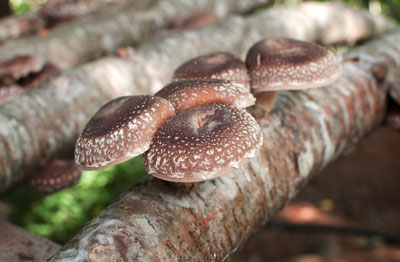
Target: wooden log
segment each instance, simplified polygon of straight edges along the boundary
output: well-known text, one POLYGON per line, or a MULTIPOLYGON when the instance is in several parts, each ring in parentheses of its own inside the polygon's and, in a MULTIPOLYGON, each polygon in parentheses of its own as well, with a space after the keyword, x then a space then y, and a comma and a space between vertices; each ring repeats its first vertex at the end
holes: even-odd
POLYGON ((15 262, 25 261, 40 262, 44 261, 58 250, 60 247, 59 245, 52 242, 29 233, 21 228, 10 224, 0 218, 0 261, 15 262))
POLYGON ((327 87, 302 91, 285 91, 278 94, 276 103, 269 118, 260 122, 265 137, 261 152, 245 166, 219 178, 194 185, 189 192, 173 183, 150 178, 133 188, 84 227, 81 232, 52 257, 49 261, 128 261, 224 261, 252 235, 266 223, 272 215, 288 203, 311 177, 381 123, 385 116, 388 80, 397 71, 400 60, 400 30, 370 43, 348 54, 345 61, 343 75, 337 82, 327 87))
POLYGON ((24 36, 37 32, 45 27, 45 23, 44 19, 40 16, 39 12, 29 12, 29 13, 16 16, 10 16, 0 19, 0 43, 3 43, 8 40, 17 39, 24 36))
POLYGON ((104 11, 87 15, 55 28, 45 35, 9 41, 0 46, 0 62, 21 55, 34 55, 45 61, 63 69, 70 68, 115 50, 122 45, 132 45, 140 43, 162 28, 169 22, 179 17, 185 17, 197 12, 208 11, 214 13, 219 19, 231 13, 237 13, 244 12, 258 5, 268 3, 269 0, 250 0, 246 1, 234 0, 225 0, 221 1, 205 0, 188 1, 184 0, 160 0, 142 1, 138 0, 127 4, 108 8, 104 11))
MULTIPOLYGON (((324 22, 325 25, 335 24, 336 20, 345 19, 339 14, 352 17, 346 19, 351 24, 360 18, 359 11, 352 13, 352 9, 342 5, 318 3, 306 3, 298 7, 269 10, 247 18, 235 16, 215 25, 196 31, 187 32, 167 38, 157 39, 138 49, 129 61, 113 57, 104 58, 69 71, 38 88, 24 94, 12 101, 0 106, 0 192, 26 178, 37 169, 44 166, 57 157, 66 158, 71 156, 78 135, 89 118, 105 103, 115 97, 130 94, 153 94, 169 81, 173 70, 184 61, 202 54, 215 51, 230 51, 242 57, 251 45, 263 38, 270 36, 286 36, 311 41, 320 41, 326 35, 321 33, 320 24, 313 21, 321 14, 333 23, 324 22), (324 12, 311 12, 306 16, 301 8, 308 5, 329 10, 332 16, 326 16, 324 12), (279 16, 285 10, 291 14, 287 17, 279 16)), ((368 26, 377 25, 379 20, 365 15, 361 17, 368 26)), ((363 37, 371 37, 378 32, 373 26, 363 37)), ((390 28, 390 23, 381 29, 390 28)), ((337 35, 340 41, 344 37, 337 35)), ((345 39, 351 37, 346 34, 345 39)), ((349 33, 343 29, 344 34, 349 33)))

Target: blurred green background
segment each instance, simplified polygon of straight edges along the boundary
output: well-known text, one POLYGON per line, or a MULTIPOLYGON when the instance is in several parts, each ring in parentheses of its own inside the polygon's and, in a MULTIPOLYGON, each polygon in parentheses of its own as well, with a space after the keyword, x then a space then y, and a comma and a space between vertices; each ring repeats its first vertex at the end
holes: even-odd
POLYGON ((116 200, 119 195, 127 190, 147 174, 142 164, 141 155, 131 160, 109 168, 98 171, 87 171, 83 172, 81 179, 75 186, 65 189, 53 194, 47 195, 36 192, 30 184, 19 187, 7 193, 2 199, 3 204, 7 207, 10 220, 14 223, 23 227, 33 233, 60 243, 66 243, 87 221, 95 216, 107 206, 116 200))

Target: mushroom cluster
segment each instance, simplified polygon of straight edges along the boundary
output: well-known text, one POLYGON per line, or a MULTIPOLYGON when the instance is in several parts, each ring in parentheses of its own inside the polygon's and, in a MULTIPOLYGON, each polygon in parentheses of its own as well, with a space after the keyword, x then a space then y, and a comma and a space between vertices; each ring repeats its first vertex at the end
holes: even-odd
POLYGON ((178 67, 173 74, 172 81, 153 96, 128 96, 116 98, 105 105, 90 119, 77 141, 75 153, 76 163, 85 170, 90 170, 104 168, 121 162, 143 153, 144 165, 149 174, 164 180, 176 182, 198 182, 218 177, 243 164, 256 155, 264 139, 258 122, 244 109, 256 103, 252 92, 257 95, 267 91, 283 89, 300 89, 317 87, 330 84, 339 77, 341 69, 341 61, 334 53, 323 47, 310 43, 288 39, 267 39, 255 44, 250 50, 245 63, 235 56, 226 52, 213 53, 192 59, 178 67))

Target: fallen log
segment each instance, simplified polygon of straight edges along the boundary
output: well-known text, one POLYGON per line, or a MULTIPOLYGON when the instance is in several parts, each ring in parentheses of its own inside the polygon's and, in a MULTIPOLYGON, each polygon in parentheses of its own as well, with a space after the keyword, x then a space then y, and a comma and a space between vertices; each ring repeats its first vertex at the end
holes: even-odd
POLYGON ((186 17, 194 13, 208 11, 214 13, 219 19, 231 13, 238 13, 247 11, 255 6, 268 2, 268 0, 253 0, 249 1, 227 0, 217 2, 210 0, 187 1, 183 0, 154 0, 150 1, 137 1, 109 8, 101 12, 87 15, 57 27, 42 36, 33 36, 29 38, 9 41, 0 46, 0 62, 21 55, 33 55, 62 69, 70 68, 98 57, 108 52, 112 52, 122 45, 134 45, 149 38, 155 32, 164 27, 169 22, 179 17, 186 17))
POLYGON ((43 261, 56 252, 60 247, 59 245, 48 240, 41 238, 30 233, 16 226, 12 225, 0 218, 0 261, 14 262, 25 261, 39 262, 43 261))
MULTIPOLYGON (((317 3, 307 3, 291 8, 272 9, 247 18, 237 16, 231 17, 218 24, 200 30, 187 32, 167 38, 157 39, 136 50, 130 60, 108 57, 67 72, 38 88, 24 94, 12 101, 0 106, 0 192, 4 191, 12 185, 25 179, 37 169, 43 167, 56 157, 67 158, 72 155, 74 145, 78 135, 86 122, 101 105, 118 96, 130 94, 150 94, 157 91, 168 82, 174 68, 186 60, 205 53, 216 51, 230 51, 242 57, 251 45, 263 38, 270 36, 286 36, 311 41, 323 41, 328 36, 321 25, 332 27, 338 19, 348 21, 350 25, 355 21, 363 21, 364 25, 359 28, 365 28, 363 38, 371 37, 390 28, 390 23, 382 23, 382 19, 360 14, 352 9, 342 5, 317 3), (315 23, 320 13, 327 21, 315 23), (286 17, 279 15, 286 12, 291 14, 286 17)), ((352 38, 348 31, 342 30, 343 35, 335 35, 337 41, 352 38)), ((339 32, 341 28, 349 24, 340 24, 333 32, 339 32)))
POLYGON ((106 0, 50 0, 43 5, 40 10, 27 12, 20 15, 10 15, 6 17, 2 17, 0 20, 0 44, 11 39, 17 39, 31 35, 44 33, 56 23, 58 24, 66 20, 70 21, 71 19, 91 13, 114 5, 127 3, 137 0, 114 0, 110 1, 106 0))
POLYGON ((260 122, 265 137, 261 152, 245 166, 217 179, 195 184, 189 191, 175 184, 153 178, 149 178, 133 188, 89 223, 67 244, 48 261, 224 261, 252 235, 266 223, 272 215, 287 204, 310 178, 380 124, 385 117, 388 80, 399 70, 400 56, 400 31, 383 37, 353 51, 346 56, 343 75, 337 82, 324 88, 293 92, 279 92, 275 105, 269 118, 260 122))
POLYGON ((40 16, 39 12, 31 12, 17 16, 11 16, 5 17, 0 19, 0 43, 4 42, 11 39, 15 39, 37 32, 45 26, 45 20, 40 16))

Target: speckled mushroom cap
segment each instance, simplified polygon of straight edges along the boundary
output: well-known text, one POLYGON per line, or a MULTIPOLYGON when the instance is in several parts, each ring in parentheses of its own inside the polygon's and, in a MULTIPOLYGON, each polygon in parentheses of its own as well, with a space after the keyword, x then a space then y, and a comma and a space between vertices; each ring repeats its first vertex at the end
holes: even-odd
POLYGON ((177 113, 178 112, 202 105, 215 103, 232 105, 239 108, 244 108, 252 105, 255 103, 255 99, 248 89, 237 83, 232 81, 216 79, 209 79, 205 80, 191 80, 175 82, 169 84, 154 95, 164 98, 169 101, 174 107, 177 113))
POLYGON ((241 84, 246 88, 250 89, 250 78, 245 64, 241 59, 228 52, 217 52, 197 57, 188 61, 177 68, 174 73, 172 79, 173 82, 186 80, 207 79, 221 79, 234 81, 241 84))
POLYGON ((51 164, 37 174, 31 181, 32 184, 37 191, 45 193, 51 193, 56 192, 64 188, 71 186, 77 182, 81 176, 81 170, 76 164, 73 160, 54 160, 51 164))
POLYGON ((162 126, 154 138, 149 150, 143 156, 143 160, 146 170, 152 175, 164 180, 176 182, 197 182, 218 177, 231 170, 238 167, 254 156, 261 146, 263 138, 260 127, 253 117, 245 111, 225 104, 210 104, 190 109, 179 113, 173 118, 162 126))
POLYGON ((153 96, 125 96, 114 99, 106 104, 90 119, 77 141, 75 152, 76 163, 81 166, 84 170, 93 170, 103 168, 120 163, 140 154, 144 152, 148 149, 152 139, 157 130, 163 123, 174 115, 174 109, 168 101, 162 98, 153 96))
POLYGON ((272 90, 292 90, 319 87, 331 84, 338 79, 342 71, 341 58, 325 47, 312 43, 289 39, 281 38, 266 39, 257 43, 249 50, 246 60, 246 64, 250 74, 253 92, 257 93, 272 90))

